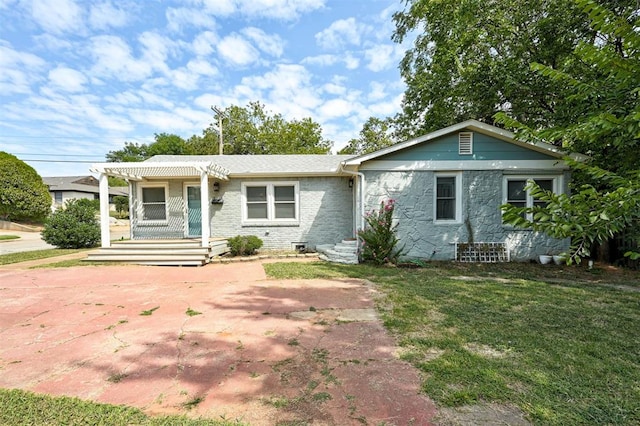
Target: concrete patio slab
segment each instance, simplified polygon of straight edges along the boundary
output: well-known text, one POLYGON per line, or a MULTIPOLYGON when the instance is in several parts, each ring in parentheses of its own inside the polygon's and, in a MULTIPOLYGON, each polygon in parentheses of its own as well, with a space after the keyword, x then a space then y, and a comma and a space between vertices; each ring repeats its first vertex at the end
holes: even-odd
POLYGON ((0 269, 0 386, 138 407, 149 413, 183 413, 189 415, 243 420, 253 425, 272 425, 285 422, 303 422, 314 425, 429 425, 435 414, 435 405, 420 392, 419 372, 393 355, 398 352, 395 343, 376 316, 373 306, 376 290, 360 280, 268 280, 260 261, 192 268, 129 266, 92 266, 39 270, 0 269))

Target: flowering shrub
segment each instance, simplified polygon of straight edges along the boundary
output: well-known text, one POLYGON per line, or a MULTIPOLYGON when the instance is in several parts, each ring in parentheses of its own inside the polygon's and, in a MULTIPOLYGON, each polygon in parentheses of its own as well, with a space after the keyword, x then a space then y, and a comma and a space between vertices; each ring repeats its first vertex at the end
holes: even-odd
POLYGON ((392 219, 393 213, 395 206, 395 201, 390 199, 382 202, 378 211, 374 210, 366 214, 365 218, 366 222, 366 227, 358 232, 358 235, 362 241, 361 246, 361 259, 365 262, 381 265, 387 263, 396 263, 400 255, 402 250, 396 247, 399 241, 396 235, 397 224, 393 226, 392 219))

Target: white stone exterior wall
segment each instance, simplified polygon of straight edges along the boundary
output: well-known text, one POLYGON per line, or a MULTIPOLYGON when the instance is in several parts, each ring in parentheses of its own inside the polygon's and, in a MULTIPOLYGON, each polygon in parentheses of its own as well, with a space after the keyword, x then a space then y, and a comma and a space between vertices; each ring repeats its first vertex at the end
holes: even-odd
POLYGON ((265 249, 291 249, 292 243, 305 242, 310 249, 321 244, 334 244, 344 239, 353 237, 353 189, 349 187, 349 177, 304 177, 306 178, 252 179, 234 179, 220 182, 220 191, 210 193, 212 197, 222 197, 223 204, 211 204, 211 236, 216 237, 232 237, 238 235, 255 235, 263 240, 265 249), (299 188, 299 210, 300 220, 298 225, 279 225, 275 224, 255 225, 242 225, 242 217, 241 184, 251 182, 279 182, 277 181, 298 182, 299 188))
MULTIPOLYGON (((389 172, 385 171, 365 171, 366 183, 366 194, 365 199, 367 211, 379 208, 380 202, 390 198, 397 200, 394 216, 397 221, 400 246, 404 246, 404 256, 408 258, 419 258, 433 260, 451 260, 455 258, 454 242, 468 242, 471 230, 474 242, 502 242, 507 243, 512 260, 526 260, 536 258, 539 254, 563 252, 568 249, 569 241, 550 238, 543 234, 527 230, 516 229, 502 224, 500 207, 503 203, 503 171, 462 171, 462 221, 454 224, 438 224, 434 222, 434 205, 435 173, 430 171, 389 172)), ((568 173, 562 181, 568 182, 568 173)))

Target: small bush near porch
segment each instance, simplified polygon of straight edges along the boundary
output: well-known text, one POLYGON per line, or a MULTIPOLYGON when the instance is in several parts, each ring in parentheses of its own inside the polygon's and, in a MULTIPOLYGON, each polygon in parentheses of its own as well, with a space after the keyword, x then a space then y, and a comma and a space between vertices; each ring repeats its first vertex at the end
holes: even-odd
POLYGON ((502 407, 516 407, 531 423, 540 425, 597 424, 638 425, 640 419, 640 273, 610 268, 589 270, 584 267, 554 267, 526 264, 468 264, 431 262, 421 269, 325 264, 269 264, 264 266, 270 275, 277 278, 319 278, 352 277, 370 279, 384 294, 377 304, 387 329, 395 333, 402 349, 401 356, 424 373, 423 391, 450 413, 463 406, 476 406, 489 403, 502 407))

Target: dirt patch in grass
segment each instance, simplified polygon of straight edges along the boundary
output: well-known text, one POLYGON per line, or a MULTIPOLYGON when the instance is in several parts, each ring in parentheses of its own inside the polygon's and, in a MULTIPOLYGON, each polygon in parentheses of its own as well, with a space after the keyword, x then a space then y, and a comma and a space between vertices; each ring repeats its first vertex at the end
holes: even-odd
POLYGON ((516 407, 506 405, 492 404, 480 404, 476 405, 470 405, 454 408, 441 408, 438 415, 435 420, 438 425, 445 426, 475 426, 479 425, 494 426, 502 425, 517 426, 528 426, 532 424, 526 420, 523 413, 516 407))

